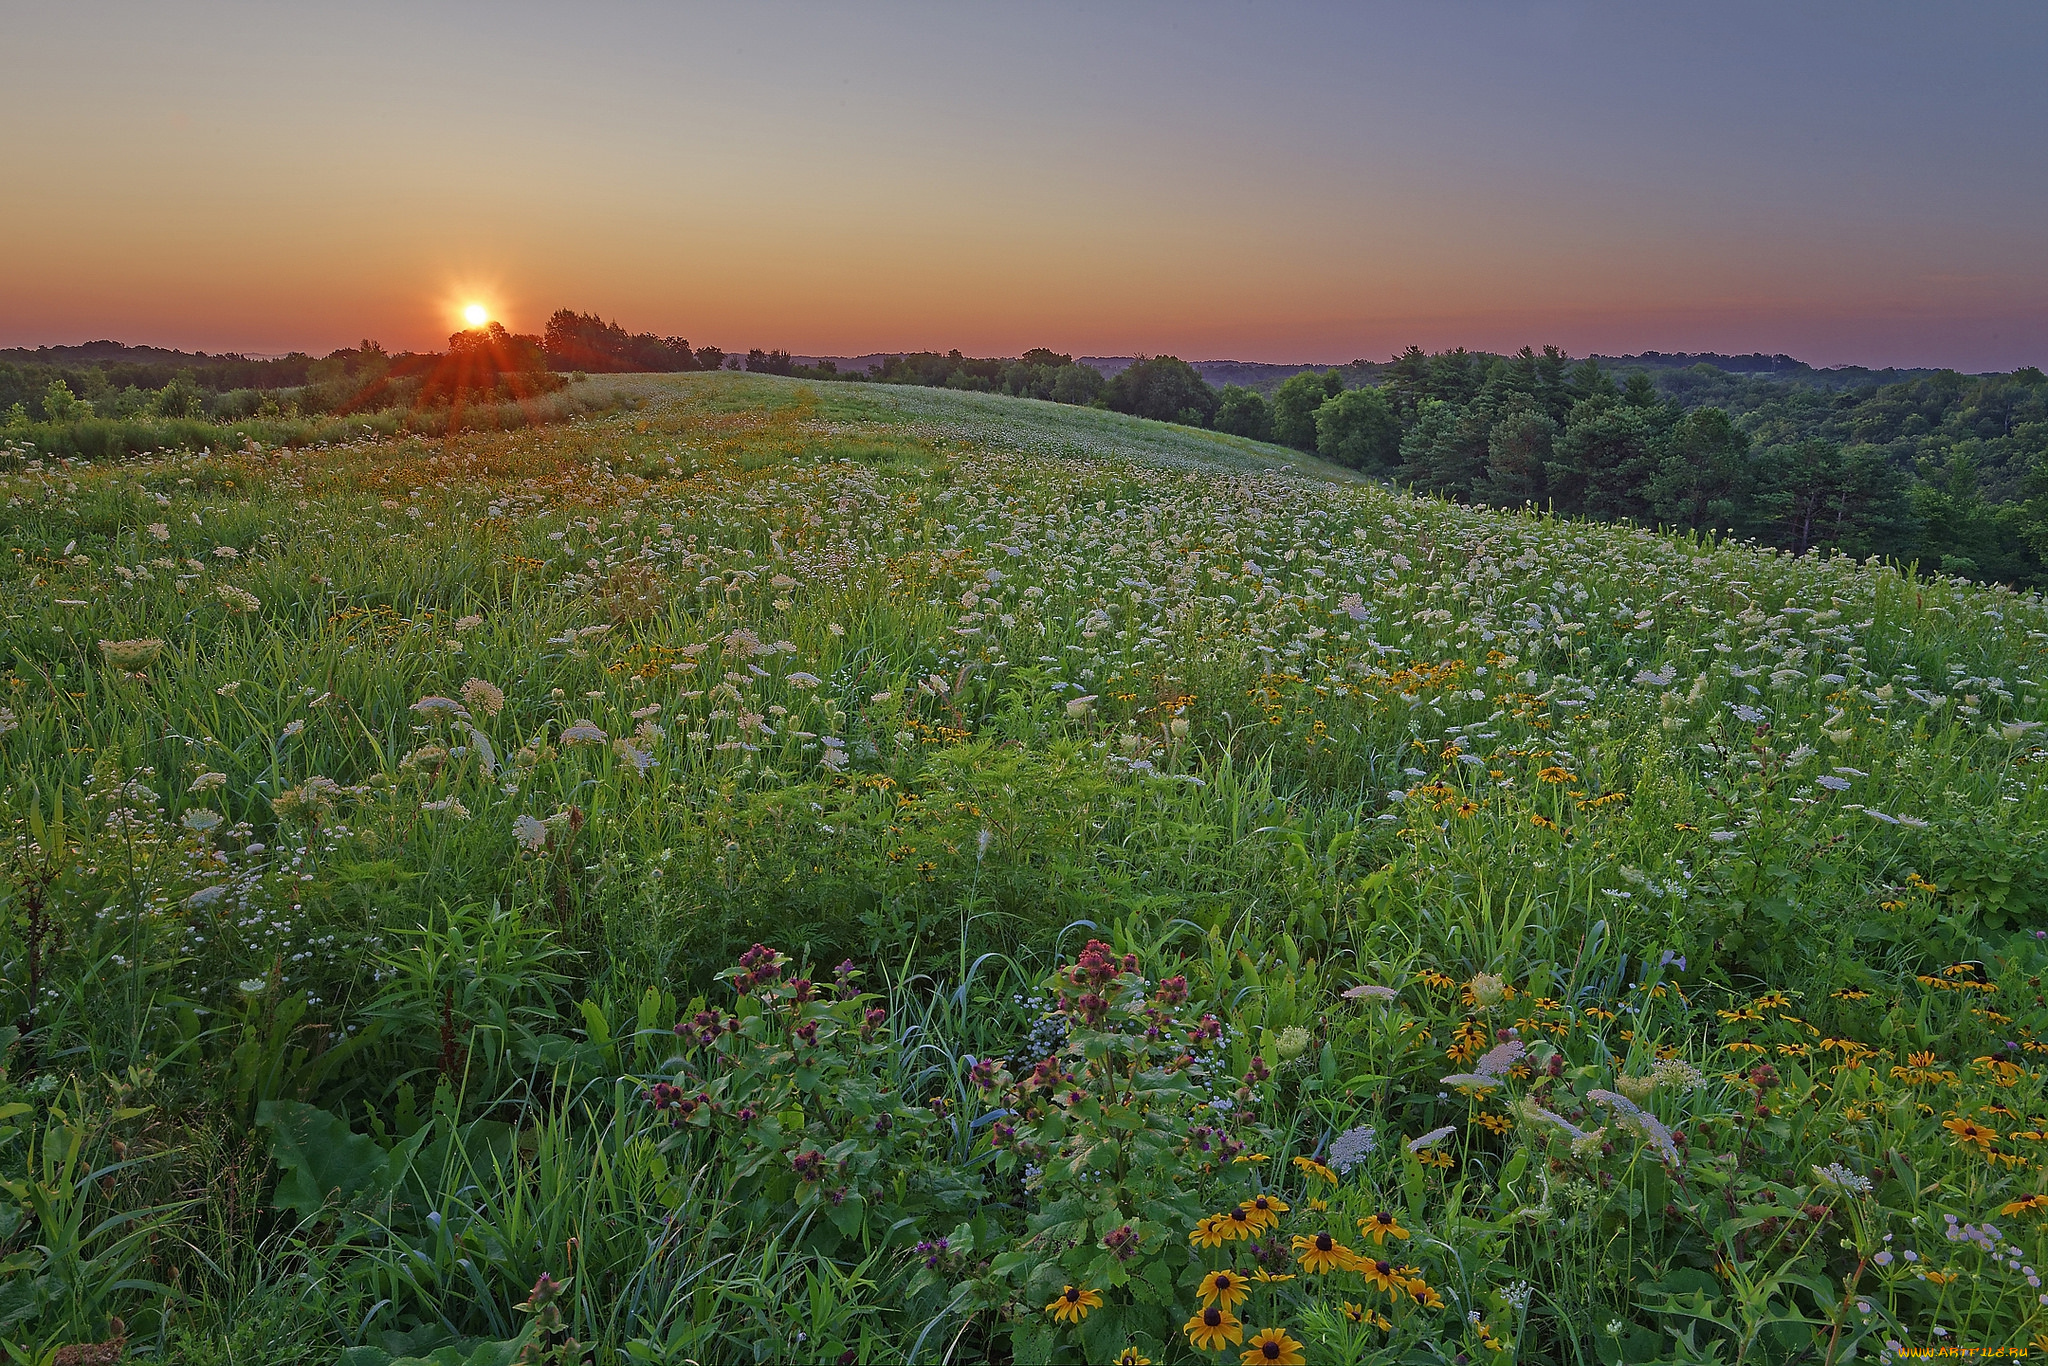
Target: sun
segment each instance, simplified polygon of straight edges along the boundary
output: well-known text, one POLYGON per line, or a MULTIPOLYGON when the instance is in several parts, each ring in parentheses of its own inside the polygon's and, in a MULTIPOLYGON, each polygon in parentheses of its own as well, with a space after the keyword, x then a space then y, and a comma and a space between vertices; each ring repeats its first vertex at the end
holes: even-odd
POLYGON ((488 311, 481 303, 470 303, 464 307, 462 311, 464 319, 470 327, 475 328, 482 327, 489 319, 488 311))

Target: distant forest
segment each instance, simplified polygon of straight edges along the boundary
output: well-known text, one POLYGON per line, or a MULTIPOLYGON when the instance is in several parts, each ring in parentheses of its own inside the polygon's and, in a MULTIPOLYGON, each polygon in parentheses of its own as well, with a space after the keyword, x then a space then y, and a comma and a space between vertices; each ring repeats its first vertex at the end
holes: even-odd
POLYGON ((1554 346, 1507 355, 1412 348, 1393 358, 1320 370, 1206 361, 1202 368, 1251 380, 1214 386, 1196 366, 1172 356, 1085 360, 1039 348, 1011 358, 969 358, 956 351, 877 356, 859 369, 757 349, 743 355, 644 333, 564 308, 537 337, 507 333, 500 325, 452 336, 447 353, 391 355, 371 341, 320 358, 212 356, 103 343, 0 352, 0 414, 11 428, 97 417, 238 418, 457 403, 468 393, 515 401, 561 386, 561 373, 737 369, 815 379, 948 387, 1100 407, 1292 446, 1394 483, 1460 500, 1747 537, 1797 553, 1820 551, 1918 561, 1925 570, 2034 587, 2048 584, 2048 380, 2038 368, 1970 377, 1954 371, 1816 370, 1786 356, 1571 358, 1554 346))

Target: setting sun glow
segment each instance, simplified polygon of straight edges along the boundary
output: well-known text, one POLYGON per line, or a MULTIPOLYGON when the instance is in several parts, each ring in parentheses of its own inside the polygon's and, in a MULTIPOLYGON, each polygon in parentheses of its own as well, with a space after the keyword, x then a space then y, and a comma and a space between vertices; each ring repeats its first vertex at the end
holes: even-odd
POLYGON ((487 309, 480 303, 470 303, 463 308, 463 316, 468 326, 474 328, 481 327, 488 321, 489 315, 487 309))

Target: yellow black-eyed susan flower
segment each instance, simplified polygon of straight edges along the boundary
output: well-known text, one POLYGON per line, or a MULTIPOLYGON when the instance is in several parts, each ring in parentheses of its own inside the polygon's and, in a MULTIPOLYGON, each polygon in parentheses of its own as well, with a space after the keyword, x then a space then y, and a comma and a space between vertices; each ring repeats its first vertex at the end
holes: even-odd
POLYGON ((1333 1170, 1312 1158, 1304 1156, 1297 1156, 1292 1159, 1292 1164, 1308 1175, 1333 1185, 1339 1184, 1339 1177, 1333 1170))
POLYGON ((1405 1280, 1394 1263, 1384 1259, 1370 1259, 1360 1258, 1356 1265, 1356 1269, 1372 1287, 1391 1296, 1400 1294, 1405 1288, 1405 1280))
POLYGON ((1234 1309, 1235 1305, 1249 1294, 1246 1279, 1235 1271, 1227 1268, 1209 1272, 1204 1275, 1199 1291, 1200 1299, 1204 1305, 1217 1305, 1226 1310, 1234 1309))
POLYGON ((1059 1296, 1045 1306, 1045 1310, 1058 1321, 1068 1323, 1077 1323, 1083 1320, 1092 1309, 1100 1307, 1103 1302, 1101 1293, 1091 1288, 1069 1285, 1064 1287, 1059 1296))
POLYGON ((1240 1203, 1240 1207, 1263 1229, 1277 1224, 1279 1215, 1287 1212, 1291 1206, 1277 1196, 1262 1194, 1240 1203))
POLYGON ((1200 1310, 1182 1326, 1194 1348, 1203 1351, 1221 1350, 1225 1345, 1241 1342, 1243 1337, 1243 1326, 1228 1310, 1213 1305, 1200 1310))
POLYGON ((1292 1247, 1304 1272, 1313 1275, 1350 1269, 1358 1259, 1352 1251, 1338 1242, 1326 1231, 1311 1235, 1295 1235, 1292 1240, 1292 1247))
POLYGON ((1358 1219, 1358 1225, 1361 1236, 1370 1237, 1376 1245, 1383 1245, 1388 1238, 1405 1240, 1410 1237, 1409 1232, 1400 1224, 1396 1215, 1382 1209, 1373 1215, 1358 1219))
POLYGON ((1259 1363, 1263 1366, 1304 1366, 1306 1359, 1302 1352, 1303 1344, 1293 1339, 1283 1328, 1265 1328, 1247 1342, 1240 1358, 1242 1363, 1259 1363))
POLYGON ((1981 1153, 1989 1150, 1998 1137, 1997 1131, 1966 1118, 1956 1117, 1944 1121, 1942 1127, 1950 1131, 1959 1145, 1967 1146, 1975 1145, 1981 1153))
POLYGON ((1245 1209, 1240 1207, 1224 1211, 1215 1216, 1226 1237, 1231 1239, 1254 1238, 1262 1225, 1245 1209))

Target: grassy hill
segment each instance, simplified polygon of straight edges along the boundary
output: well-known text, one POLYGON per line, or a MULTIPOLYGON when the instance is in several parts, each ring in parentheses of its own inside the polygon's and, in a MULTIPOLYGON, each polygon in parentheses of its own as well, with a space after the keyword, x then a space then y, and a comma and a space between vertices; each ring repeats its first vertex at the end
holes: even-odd
POLYGON ((0 799, 9 828, 0 917, 0 1338, 34 1362, 63 1345, 122 1341, 131 1358, 193 1363, 623 1361, 1217 1360, 1221 1350, 1318 1361, 1843 1361, 1898 1344, 2021 1347, 2043 1331, 2048 1108, 2042 600, 1957 579, 1399 496, 1292 450, 1029 399, 716 374, 590 379, 620 411, 524 430, 90 463, 0 448, 0 799))

